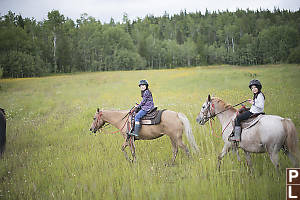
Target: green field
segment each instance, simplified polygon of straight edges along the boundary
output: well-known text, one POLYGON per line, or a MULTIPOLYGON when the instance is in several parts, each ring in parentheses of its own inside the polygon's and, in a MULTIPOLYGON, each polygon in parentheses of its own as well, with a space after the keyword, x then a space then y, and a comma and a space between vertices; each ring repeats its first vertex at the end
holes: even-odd
MULTIPOLYGON (((289 161, 281 152, 280 157, 280 173, 277 173, 267 154, 252 155, 254 173, 250 174, 246 166, 243 152, 239 151, 243 162, 238 162, 234 154, 227 155, 223 160, 221 171, 217 171, 217 155, 221 152, 223 141, 211 134, 209 124, 202 126, 196 123, 196 117, 209 93, 219 97, 231 104, 235 104, 253 96, 247 85, 253 77, 261 80, 266 98, 265 110, 267 114, 278 115, 292 119, 299 133, 300 127, 300 65, 270 65, 252 67, 216 66, 163 70, 83 73, 27 79, 0 79, 0 106, 7 110, 7 147, 3 158, 0 162, 0 199, 285 199, 285 168, 292 166, 289 161), (172 149, 168 136, 150 141, 136 141, 137 162, 132 164, 127 162, 121 150, 123 139, 119 133, 110 134, 117 129, 110 127, 95 135, 89 133, 90 124, 97 107, 107 109, 128 109, 141 100, 138 85, 139 79, 148 79, 156 106, 184 113, 190 120, 196 141, 201 151, 190 159, 180 149, 174 166, 164 166, 172 159, 172 149)), ((220 134, 221 128, 219 121, 213 121, 214 131, 220 134)), ((185 144, 188 141, 184 135, 185 144)))

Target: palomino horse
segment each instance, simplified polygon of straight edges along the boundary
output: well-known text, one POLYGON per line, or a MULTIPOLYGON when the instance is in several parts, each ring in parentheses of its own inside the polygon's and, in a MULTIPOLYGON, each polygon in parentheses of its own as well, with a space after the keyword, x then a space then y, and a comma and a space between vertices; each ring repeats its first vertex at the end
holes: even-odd
MULTIPOLYGON (((142 125, 139 135, 139 140, 150 140, 158 138, 164 135, 168 135, 171 141, 173 149, 173 158, 172 163, 174 163, 178 150, 178 146, 182 148, 186 153, 189 157, 189 151, 185 144, 183 143, 182 138, 184 128, 188 140, 194 151, 198 151, 199 150, 194 138, 188 118, 184 114, 171 111, 167 110, 162 113, 161 120, 160 124, 154 125, 142 125)), ((125 141, 122 146, 122 150, 124 153, 127 160, 129 160, 125 149, 129 145, 129 141, 127 137, 127 133, 130 128, 129 117, 128 113, 131 111, 120 111, 104 110, 100 111, 98 108, 94 116, 94 119, 91 125, 90 131, 96 133, 96 131, 103 127, 104 124, 107 123, 112 125, 119 129, 125 141)), ((132 150, 133 162, 135 159, 135 154, 132 150)))
MULTIPOLYGON (((285 149, 285 152, 288 156, 295 167, 297 167, 299 163, 299 155, 297 133, 295 126, 291 120, 272 115, 263 115, 257 124, 249 128, 242 130, 242 138, 240 144, 240 148, 242 148, 246 154, 246 158, 248 166, 251 167, 250 153, 263 153, 268 152, 269 155, 272 162, 278 171, 278 154, 281 148, 285 149)), ((222 137, 225 144, 222 151, 218 157, 218 167, 220 171, 221 160, 232 146, 234 149, 234 142, 228 141, 228 136, 232 133, 233 127, 233 122, 236 116, 237 110, 220 99, 215 97, 211 98, 209 94, 205 103, 204 103, 196 120, 200 125, 204 125, 210 118, 217 116, 222 126, 222 137)))
POLYGON ((6 143, 6 122, 5 113, 4 109, 0 108, 0 155, 1 157, 4 152, 6 143))

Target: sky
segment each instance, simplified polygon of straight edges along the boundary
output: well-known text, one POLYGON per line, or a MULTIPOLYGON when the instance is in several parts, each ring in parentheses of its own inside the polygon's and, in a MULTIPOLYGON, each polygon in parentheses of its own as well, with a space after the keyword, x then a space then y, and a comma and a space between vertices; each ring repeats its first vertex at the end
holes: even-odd
POLYGON ((64 16, 75 20, 80 18, 81 14, 85 13, 104 23, 108 23, 112 17, 117 22, 122 22, 123 15, 126 13, 129 19, 132 20, 139 18, 143 18, 147 15, 161 16, 166 12, 171 15, 178 14, 182 11, 186 10, 189 13, 199 11, 204 14, 206 9, 210 11, 224 11, 228 9, 230 11, 236 11, 236 9, 244 9, 256 10, 260 8, 264 10, 268 9, 272 11, 276 8, 296 11, 300 9, 300 0, 0 0, 0 16, 7 14, 9 10, 18 15, 20 14, 24 17, 33 18, 40 21, 47 19, 47 13, 53 10, 57 10, 64 16))

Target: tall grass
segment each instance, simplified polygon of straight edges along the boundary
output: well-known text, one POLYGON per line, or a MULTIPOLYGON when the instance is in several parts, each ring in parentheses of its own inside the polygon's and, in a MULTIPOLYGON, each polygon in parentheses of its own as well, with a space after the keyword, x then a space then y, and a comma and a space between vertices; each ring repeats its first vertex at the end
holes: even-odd
MULTIPOLYGON (((300 65, 270 65, 251 67, 219 66, 183 69, 119 72, 84 73, 69 75, 27 79, 5 79, 0 81, 0 106, 7 110, 7 147, 4 157, 0 162, 0 198, 7 199, 285 199, 285 167, 291 167, 291 163, 284 155, 280 154, 280 171, 278 175, 267 154, 252 155, 254 173, 250 174, 245 164, 245 159, 241 150, 242 162, 238 162, 234 154, 230 154, 223 159, 221 171, 217 171, 217 156, 221 151, 223 144, 221 139, 212 135, 209 125, 201 126, 196 123, 195 119, 208 94, 214 94, 232 105, 252 96, 248 86, 248 81, 254 77, 261 80, 266 98, 265 113, 291 118, 299 131, 300 125, 299 114, 300 100, 300 65), (155 103, 159 107, 184 113, 189 118, 200 152, 189 159, 180 150, 174 166, 165 166, 172 158, 171 144, 168 137, 150 141, 136 141, 137 162, 133 164, 128 163, 121 152, 122 138, 118 133, 112 134, 116 129, 111 127, 96 135, 90 134, 89 129, 96 108, 113 109, 128 109, 141 100, 137 84, 140 79, 148 79, 155 103)), ((217 120, 213 122, 215 134, 220 134, 221 126, 217 120)))

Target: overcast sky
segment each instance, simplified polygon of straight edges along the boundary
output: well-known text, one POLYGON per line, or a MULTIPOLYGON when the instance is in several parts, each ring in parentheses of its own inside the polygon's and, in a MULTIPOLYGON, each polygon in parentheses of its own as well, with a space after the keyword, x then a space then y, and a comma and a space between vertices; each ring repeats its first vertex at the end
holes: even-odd
POLYGON ((131 20, 138 18, 144 18, 147 14, 151 14, 155 16, 162 16, 165 11, 171 15, 180 13, 181 10, 185 10, 189 13, 198 11, 205 12, 206 8, 210 11, 223 11, 227 9, 230 11, 236 11, 237 8, 254 10, 262 8, 263 9, 268 9, 273 11, 274 7, 282 9, 287 9, 293 11, 299 10, 300 6, 300 0, 180 0, 104 0, 0 0, 0 15, 3 16, 10 10, 16 14, 20 14, 24 17, 35 18, 38 22, 47 19, 47 13, 53 10, 57 10, 66 17, 68 17, 74 20, 79 19, 81 14, 86 13, 90 16, 94 17, 102 22, 109 22, 111 17, 117 22, 122 20, 123 13, 126 13, 131 20))

